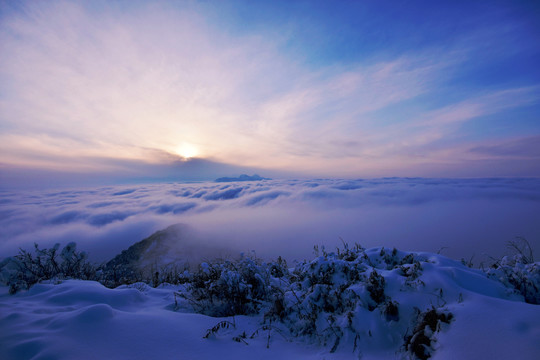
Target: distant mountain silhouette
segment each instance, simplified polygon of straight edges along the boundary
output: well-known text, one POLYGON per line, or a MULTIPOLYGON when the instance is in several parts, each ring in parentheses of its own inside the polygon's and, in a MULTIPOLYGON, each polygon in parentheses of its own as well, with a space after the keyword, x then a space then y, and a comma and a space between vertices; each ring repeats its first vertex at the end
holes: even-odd
POLYGON ((221 177, 215 180, 217 182, 227 182, 248 181, 255 181, 266 180, 270 180, 272 179, 262 177, 257 174, 255 174, 251 176, 244 174, 243 174, 238 177, 221 177))
MULTIPOLYGON (((106 185, 136 183, 157 182, 211 181, 218 177, 230 174, 242 174, 256 172, 261 169, 251 167, 239 166, 200 158, 180 159, 170 156, 161 162, 151 163, 140 160, 131 160, 111 158, 92 158, 92 163, 106 170, 98 170, 91 172, 80 172, 69 169, 56 170, 10 165, 0 163, 0 189, 33 188, 42 189, 46 187, 51 188, 106 185)), ((49 160, 61 162, 61 158, 52 156, 49 160)))

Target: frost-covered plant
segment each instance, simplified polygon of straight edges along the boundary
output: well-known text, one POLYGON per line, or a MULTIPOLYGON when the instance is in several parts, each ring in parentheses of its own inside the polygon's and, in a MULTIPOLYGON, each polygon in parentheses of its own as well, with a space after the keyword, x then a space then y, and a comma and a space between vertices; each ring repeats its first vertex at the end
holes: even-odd
POLYGON ((158 265, 141 268, 136 266, 121 264, 116 264, 112 265, 106 265, 100 268, 100 275, 98 280, 107 287, 114 288, 118 286, 142 282, 149 284, 155 288, 162 284, 182 284, 189 281, 189 273, 187 265, 181 266, 174 264, 159 266, 158 265))
POLYGON ((387 252, 383 247, 378 253, 368 253, 361 246, 355 245, 352 249, 345 243, 343 248, 334 253, 315 248, 318 257, 310 262, 305 262, 298 265, 291 274, 289 287, 285 289, 283 317, 280 321, 286 325, 292 335, 315 339, 322 344, 331 344, 331 352, 336 350, 345 336, 354 341, 354 349, 360 336, 371 333, 370 329, 357 328, 359 309, 371 312, 378 310, 386 322, 399 321, 399 304, 388 296, 385 291, 386 284, 385 277, 393 272, 403 277, 405 285, 411 279, 416 279, 421 274, 420 256, 399 252, 395 249, 387 252))
POLYGON ((386 297, 384 291, 385 283, 385 279, 375 270, 373 270, 370 275, 367 281, 367 288, 373 301, 375 302, 375 306, 371 305, 369 310, 372 310, 384 301, 386 297))
POLYGON ((515 252, 519 257, 521 262, 525 264, 530 264, 534 263, 534 259, 533 252, 532 248, 529 242, 523 237, 516 237, 515 241, 509 241, 506 246, 511 250, 515 252))
POLYGON ((540 263, 529 263, 525 261, 522 255, 518 254, 513 257, 505 256, 494 264, 487 271, 487 275, 498 280, 508 287, 522 295, 527 303, 536 304, 540 304, 540 263))
POLYGON ((527 303, 536 304, 540 304, 540 263, 534 262, 533 251, 528 241, 519 236, 516 240, 508 243, 508 248, 516 254, 512 256, 505 256, 498 260, 496 260, 486 272, 489 277, 496 279, 523 296, 527 303))
POLYGON ((389 301, 384 304, 383 313, 385 315, 386 321, 390 322, 391 321, 399 321, 399 304, 395 301, 389 301))
POLYGON ((52 247, 47 249, 40 249, 38 245, 34 243, 34 253, 20 248, 19 254, 4 260, 0 266, 2 273, 2 281, 8 285, 10 293, 15 293, 22 289, 28 289, 33 285, 43 280, 47 280, 55 278, 74 278, 88 280, 96 278, 96 267, 88 262, 86 252, 77 252, 75 243, 71 242, 65 246, 59 254, 60 244, 56 244, 52 247))
POLYGON ((161 267, 156 267, 152 273, 152 286, 156 287, 162 284, 183 284, 189 281, 189 268, 187 264, 181 266, 174 264, 161 267))
POLYGON ((280 304, 282 298, 279 279, 288 276, 287 264, 282 260, 268 264, 256 259, 248 257, 243 257, 237 261, 217 261, 210 263, 202 263, 196 272, 191 274, 184 297, 189 301, 194 309, 198 312, 213 316, 227 316, 241 314, 252 314, 257 312, 265 305, 274 304, 274 311, 279 312, 280 304))
POLYGON ((77 252, 76 246, 76 242, 69 242, 62 250, 60 254, 61 261, 60 266, 60 276, 66 278, 74 278, 86 280, 95 278, 96 270, 95 266, 88 261, 88 255, 85 251, 77 252))
POLYGON ((105 286, 110 288, 114 288, 121 285, 125 285, 132 284, 140 282, 151 283, 151 275, 144 276, 143 270, 131 267, 127 267, 120 265, 116 265, 114 266, 110 266, 100 269, 100 276, 99 281, 105 286))
POLYGON ((405 337, 405 342, 404 347, 414 359, 418 359, 425 360, 431 357, 433 350, 433 342, 435 342, 434 334, 440 330, 441 324, 447 324, 451 322, 453 318, 453 314, 433 307, 425 312, 421 312, 417 308, 417 320, 412 334, 405 337))

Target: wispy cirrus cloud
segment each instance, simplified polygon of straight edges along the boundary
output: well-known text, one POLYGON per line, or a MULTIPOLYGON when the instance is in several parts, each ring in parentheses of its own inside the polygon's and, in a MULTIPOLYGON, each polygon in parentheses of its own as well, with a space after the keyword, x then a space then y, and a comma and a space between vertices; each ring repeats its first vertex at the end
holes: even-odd
MULTIPOLYGON (((417 50, 411 49, 395 56, 377 58, 376 54, 359 62, 310 66, 305 62, 306 55, 288 51, 286 44, 295 35, 263 29, 241 32, 224 28, 209 8, 197 3, 118 4, 53 1, 49 2, 25 2, 17 9, 6 6, 0 27, 0 124, 0 149, 3 163, 52 168, 60 163, 54 158, 63 158, 79 169, 88 170, 106 166, 105 162, 77 160, 82 159, 116 158, 160 162, 159 152, 175 153, 186 144, 197 149, 199 156, 244 166, 259 166, 325 175, 386 174, 413 170, 422 175, 431 173, 422 157, 444 164, 446 159, 436 157, 437 152, 425 153, 426 147, 443 148, 456 131, 456 126, 475 119, 539 103, 538 86, 488 87, 479 92, 459 87, 452 89, 453 95, 449 96, 448 84, 455 76, 480 59, 477 48, 479 37, 486 44, 493 44, 494 28, 479 35, 460 34, 461 38, 446 46, 434 45, 417 50)), ((486 45, 483 52, 502 54, 491 45, 486 45)), ((498 30, 501 34, 513 31, 511 26, 498 30)), ((465 152, 461 161, 468 161, 465 152)))
POLYGON ((479 144, 469 149, 470 152, 493 157, 518 158, 527 158, 537 160, 540 158, 540 136, 532 136, 515 139, 506 139, 502 141, 494 142, 487 144, 479 144))

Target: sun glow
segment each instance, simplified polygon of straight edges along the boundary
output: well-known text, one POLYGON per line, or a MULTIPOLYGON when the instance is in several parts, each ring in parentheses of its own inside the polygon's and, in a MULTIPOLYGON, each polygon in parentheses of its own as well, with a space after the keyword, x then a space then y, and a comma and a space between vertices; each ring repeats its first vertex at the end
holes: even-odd
POLYGON ((178 155, 186 159, 192 158, 197 156, 198 154, 199 156, 199 150, 194 145, 187 143, 183 143, 181 144, 175 148, 174 152, 178 155))

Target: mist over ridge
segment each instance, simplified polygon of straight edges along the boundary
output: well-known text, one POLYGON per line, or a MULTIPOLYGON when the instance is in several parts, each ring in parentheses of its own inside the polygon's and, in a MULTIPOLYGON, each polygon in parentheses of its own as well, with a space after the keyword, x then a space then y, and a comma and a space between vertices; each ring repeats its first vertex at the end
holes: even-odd
POLYGON ((333 248, 343 240, 352 243, 358 242, 367 247, 382 246, 418 251, 437 251, 445 246, 443 254, 456 258, 487 255, 500 256, 505 250, 505 244, 517 236, 525 236, 536 249, 540 248, 540 179, 525 178, 443 179, 412 178, 382 178, 378 179, 355 179, 272 180, 223 183, 208 182, 196 183, 172 183, 114 186, 55 191, 42 190, 21 192, 5 191, 0 193, 1 224, 0 237, 0 253, 2 257, 12 255, 20 246, 27 247, 36 242, 43 246, 75 241, 97 260, 109 259, 127 247, 173 224, 181 222, 193 228, 199 239, 214 247, 232 249, 237 252, 254 250, 263 257, 285 256, 290 259, 302 259, 311 256, 312 246, 318 244, 333 248))

